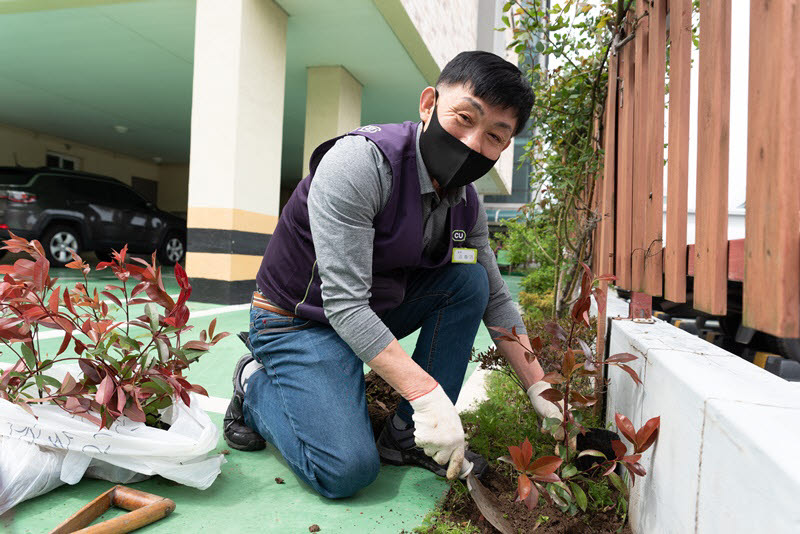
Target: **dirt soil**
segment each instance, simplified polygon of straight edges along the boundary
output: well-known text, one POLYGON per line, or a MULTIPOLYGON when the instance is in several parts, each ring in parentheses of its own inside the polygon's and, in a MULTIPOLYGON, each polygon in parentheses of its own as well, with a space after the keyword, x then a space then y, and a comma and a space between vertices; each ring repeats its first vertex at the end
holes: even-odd
MULTIPOLYGON (((623 521, 612 511, 597 513, 591 517, 586 514, 570 517, 563 513, 555 506, 540 500, 540 504, 533 510, 529 510, 524 504, 514 501, 516 488, 510 479, 497 473, 491 465, 483 480, 484 486, 497 497, 501 506, 501 512, 511 523, 515 532, 529 533, 534 531, 543 534, 603 534, 612 533, 631 534, 630 526, 626 525, 620 530, 623 521), (542 517, 548 517, 547 521, 541 521, 542 517)), ((451 488, 444 499, 442 516, 457 524, 470 523, 480 529, 483 534, 494 534, 498 532, 482 515, 474 501, 465 498, 451 488)))
POLYGON ((374 371, 370 371, 365 375, 366 389, 366 396, 368 404, 368 412, 376 441, 381 432, 388 416, 393 414, 402 397, 378 375, 374 371))
MULTIPOLYGON (((570 517, 562 513, 556 506, 542 502, 532 512, 523 503, 514 502, 516 488, 511 478, 498 474, 491 465, 482 482, 500 501, 503 514, 510 520, 516 532, 550 534, 601 534, 612 533, 631 534, 630 526, 626 525, 620 530, 623 521, 612 511, 596 513, 592 518, 585 514, 575 517, 570 517), (548 517, 548 521, 539 521, 544 516, 548 517)), ((401 398, 387 383, 371 370, 365 377, 369 416, 371 421, 376 439, 380 433, 388 415, 393 413, 401 398)), ((450 489, 445 498, 442 509, 442 516, 457 524, 464 524, 469 521, 480 529, 483 534, 494 534, 499 532, 483 518, 474 501, 461 497, 454 489, 450 489)))

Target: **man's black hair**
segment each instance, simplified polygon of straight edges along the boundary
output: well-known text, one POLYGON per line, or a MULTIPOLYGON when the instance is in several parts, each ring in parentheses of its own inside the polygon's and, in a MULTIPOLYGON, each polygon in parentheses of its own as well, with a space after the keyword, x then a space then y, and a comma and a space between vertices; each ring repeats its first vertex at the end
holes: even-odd
POLYGON ((460 53, 446 64, 439 77, 436 86, 438 88, 444 85, 464 85, 470 89, 474 95, 491 105, 506 109, 510 108, 516 110, 517 124, 514 133, 515 137, 521 132, 529 118, 534 101, 534 97, 531 87, 521 72, 515 65, 492 53, 481 51, 468 51, 460 53))

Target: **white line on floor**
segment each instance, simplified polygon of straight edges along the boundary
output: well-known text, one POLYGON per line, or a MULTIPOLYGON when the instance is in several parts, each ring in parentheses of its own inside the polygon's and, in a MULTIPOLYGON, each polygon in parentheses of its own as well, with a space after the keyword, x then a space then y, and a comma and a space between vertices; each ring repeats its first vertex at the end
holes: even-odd
MULTIPOLYGON (((190 314, 190 319, 220 314, 248 310, 251 304, 247 303, 248 304, 243 304, 226 306, 193 312, 190 314)), ((40 340, 59 338, 63 337, 64 332, 60 330, 48 329, 48 331, 40 332, 39 337, 40 340)))
POLYGON ((194 397, 199 400, 199 404, 202 409, 208 412, 219 414, 224 414, 228 406, 230 399, 211 396, 207 397, 200 395, 194 397))

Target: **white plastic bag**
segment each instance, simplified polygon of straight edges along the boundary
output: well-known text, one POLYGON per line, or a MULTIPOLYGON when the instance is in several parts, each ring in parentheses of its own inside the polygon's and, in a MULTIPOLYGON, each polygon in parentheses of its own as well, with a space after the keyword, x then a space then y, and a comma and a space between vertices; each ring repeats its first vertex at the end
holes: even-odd
MULTIPOLYGON (((225 460, 222 455, 206 456, 217 444, 220 432, 200 406, 196 395, 191 392, 191 408, 179 400, 162 414, 162 420, 170 425, 169 430, 159 430, 121 416, 109 429, 99 429, 97 425, 68 413, 54 405, 34 405, 35 418, 16 405, 0 398, 0 514, 23 500, 49 491, 62 483, 76 484, 89 470, 89 475, 120 483, 127 483, 140 479, 137 474, 147 476, 158 475, 182 484, 201 489, 207 489, 217 477, 225 460)), ((48 374, 60 380, 68 372, 77 378, 81 374, 77 365, 61 365, 48 369, 48 374)))

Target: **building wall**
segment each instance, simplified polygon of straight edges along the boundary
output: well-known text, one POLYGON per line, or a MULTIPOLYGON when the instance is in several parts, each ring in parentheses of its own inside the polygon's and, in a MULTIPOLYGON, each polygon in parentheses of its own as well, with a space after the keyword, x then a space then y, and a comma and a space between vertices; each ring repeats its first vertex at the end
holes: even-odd
POLYGON ((427 0, 401 0, 403 6, 416 27, 427 47, 437 64, 441 68, 460 51, 476 50, 478 21, 478 0, 441 0, 434 2, 427 0))
POLYGON ((79 170, 113 177, 129 185, 133 176, 158 181, 158 206, 165 210, 185 214, 187 200, 188 178, 188 164, 161 165, 66 139, 8 125, 0 124, 0 165, 34 167, 44 166, 47 152, 53 152, 79 159, 79 170))
POLYGON ((189 168, 189 164, 163 164, 158 167, 159 175, 158 204, 160 208, 178 215, 185 217, 187 212, 188 194, 189 168))
POLYGON ((79 170, 111 176, 130 185, 132 175, 158 181, 158 165, 102 149, 74 142, 70 140, 43 134, 33 131, 0 124, 0 165, 16 165, 31 167, 44 166, 46 153, 50 151, 80 159, 79 170))

